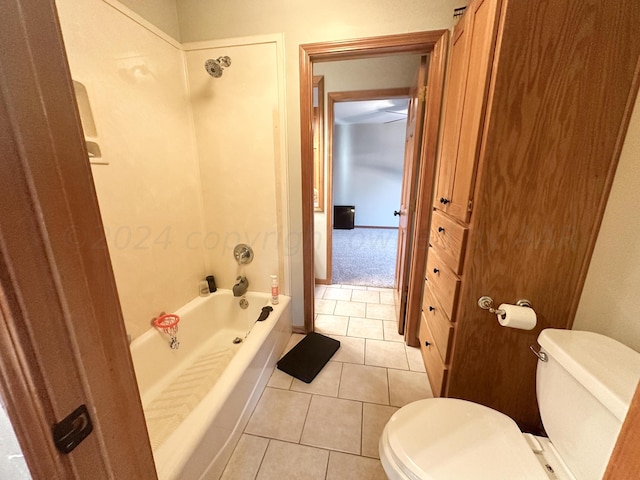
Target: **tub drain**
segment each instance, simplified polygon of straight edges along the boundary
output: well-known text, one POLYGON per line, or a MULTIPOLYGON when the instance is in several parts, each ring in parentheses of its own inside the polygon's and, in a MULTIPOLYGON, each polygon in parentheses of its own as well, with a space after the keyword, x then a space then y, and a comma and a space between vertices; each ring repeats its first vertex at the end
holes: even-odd
POLYGON ((237 337, 233 340, 233 344, 238 344, 242 342, 243 340, 242 338, 238 337, 237 337))

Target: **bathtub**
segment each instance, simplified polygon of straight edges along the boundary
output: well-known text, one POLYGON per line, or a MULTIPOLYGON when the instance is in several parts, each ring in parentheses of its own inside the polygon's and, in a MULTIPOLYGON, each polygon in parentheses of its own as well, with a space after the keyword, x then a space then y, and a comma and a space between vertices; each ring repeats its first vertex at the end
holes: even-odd
POLYGON ((219 290, 206 297, 197 297, 176 312, 181 318, 178 331, 179 349, 169 348, 169 338, 152 328, 131 343, 131 352, 159 480, 218 479, 222 472, 291 334, 292 326, 289 297, 283 296, 265 321, 256 322, 262 308, 270 303, 270 295, 250 292, 245 295, 250 307, 241 310, 238 298, 233 296, 230 290, 219 290), (238 337, 242 343, 233 343, 238 337))

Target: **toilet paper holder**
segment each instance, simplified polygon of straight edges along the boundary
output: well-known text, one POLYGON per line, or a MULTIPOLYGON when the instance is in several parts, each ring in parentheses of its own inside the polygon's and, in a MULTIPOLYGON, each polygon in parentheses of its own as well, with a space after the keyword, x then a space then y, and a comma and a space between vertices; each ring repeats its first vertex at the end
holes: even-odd
MULTIPOLYGON (((493 299, 488 296, 483 296, 479 298, 477 303, 480 308, 487 310, 491 313, 504 318, 505 314, 505 311, 501 309, 493 309, 493 299)), ((532 308, 532 305, 530 301, 526 299, 519 299, 516 303, 517 306, 532 308)))

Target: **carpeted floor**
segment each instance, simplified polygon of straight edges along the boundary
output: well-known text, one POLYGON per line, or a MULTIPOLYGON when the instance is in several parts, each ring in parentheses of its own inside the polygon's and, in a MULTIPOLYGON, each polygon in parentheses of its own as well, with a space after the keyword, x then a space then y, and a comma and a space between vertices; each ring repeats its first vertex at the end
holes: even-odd
POLYGON ((337 284, 382 287, 392 288, 394 284, 395 268, 397 249, 397 229, 367 228, 357 228, 350 230, 334 229, 332 241, 332 283, 337 284))

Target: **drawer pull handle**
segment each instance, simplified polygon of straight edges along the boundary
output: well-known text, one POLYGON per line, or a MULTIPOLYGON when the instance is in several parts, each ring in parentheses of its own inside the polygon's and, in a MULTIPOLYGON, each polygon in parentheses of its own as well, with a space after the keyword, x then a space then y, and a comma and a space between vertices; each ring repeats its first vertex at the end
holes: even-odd
POLYGON ((437 274, 441 271, 439 269, 435 268, 434 267, 433 271, 436 275, 437 274))
POLYGON ((445 231, 444 227, 440 226, 439 228, 438 226, 438 232, 442 233, 443 232, 445 231))
POLYGON ((425 341, 425 347, 429 347, 431 344, 429 341, 425 341))
POLYGON ((429 306, 429 311, 432 312, 435 310, 435 307, 431 306, 429 306))
POLYGON ((450 200, 446 198, 442 197, 441 199, 440 197, 440 203, 445 205, 451 202, 450 201, 450 200))

